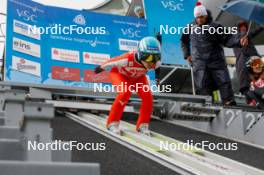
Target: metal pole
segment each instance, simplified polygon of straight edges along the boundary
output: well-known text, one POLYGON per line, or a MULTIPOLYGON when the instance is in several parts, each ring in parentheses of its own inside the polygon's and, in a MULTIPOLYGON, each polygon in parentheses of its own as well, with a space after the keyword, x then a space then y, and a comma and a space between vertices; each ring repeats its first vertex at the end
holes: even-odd
POLYGON ((192 62, 189 62, 189 65, 191 69, 191 75, 192 87, 193 95, 196 95, 195 89, 195 85, 194 78, 193 66, 192 62))
POLYGON ((191 66, 191 75, 192 83, 192 87, 193 95, 196 95, 195 88, 194 78, 194 74, 192 64, 191 66))
POLYGON ((250 21, 248 29, 246 36, 248 36, 252 25, 252 21, 250 21))

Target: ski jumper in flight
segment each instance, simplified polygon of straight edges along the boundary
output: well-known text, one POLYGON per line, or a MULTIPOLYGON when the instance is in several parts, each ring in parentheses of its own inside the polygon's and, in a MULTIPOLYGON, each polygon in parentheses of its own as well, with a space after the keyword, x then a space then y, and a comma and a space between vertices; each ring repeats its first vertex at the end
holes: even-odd
POLYGON ((97 74, 105 70, 110 67, 111 68, 110 75, 109 73, 112 84, 116 87, 119 87, 121 90, 116 97, 111 109, 106 125, 109 130, 115 133, 120 134, 120 130, 119 126, 122 115, 125 107, 129 100, 134 90, 140 98, 141 98, 142 102, 136 126, 137 131, 150 136, 149 125, 153 108, 153 99, 148 80, 146 75, 149 70, 158 68, 160 64, 161 52, 161 47, 159 42, 156 38, 152 37, 145 37, 139 42, 138 50, 133 52, 129 52, 111 59, 95 69, 95 73, 97 74))

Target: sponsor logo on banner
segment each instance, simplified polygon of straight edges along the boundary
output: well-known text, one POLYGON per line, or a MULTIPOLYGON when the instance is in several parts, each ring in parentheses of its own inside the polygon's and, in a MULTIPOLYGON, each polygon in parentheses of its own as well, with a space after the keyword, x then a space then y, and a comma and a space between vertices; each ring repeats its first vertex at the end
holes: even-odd
POLYGON ((10 2, 14 3, 25 8, 31 9, 33 12, 37 12, 44 13, 44 10, 42 9, 40 9, 36 6, 32 6, 27 3, 24 3, 20 1, 14 0, 10 0, 10 2))
POLYGON ((74 23, 81 25, 86 25, 86 21, 84 16, 81 14, 79 15, 77 15, 73 20, 74 23))
POLYGON ((64 49, 52 48, 52 59, 55 60, 69 62, 80 63, 80 55, 79 51, 69 50, 64 49))
POLYGON ((14 20, 13 23, 13 28, 14 32, 28 37, 39 40, 41 39, 41 37, 39 33, 35 33, 31 31, 33 28, 33 26, 22 22, 17 20, 14 20))
POLYGON ((133 26, 138 28, 141 27, 147 27, 147 24, 145 23, 143 23, 139 21, 140 22, 136 22, 126 21, 114 20, 113 22, 117 24, 123 24, 133 26))
POLYGON ((119 49, 122 51, 133 51, 137 50, 139 42, 139 41, 134 40, 120 39, 119 40, 119 49))
POLYGON ((84 80, 85 82, 100 83, 111 83, 111 81, 109 77, 109 73, 107 72, 103 72, 99 74, 95 74, 93 70, 84 70, 84 80))
POLYGON ((107 61, 110 60, 110 55, 108 54, 95 53, 89 52, 83 52, 83 62, 86 64, 90 64, 101 65, 107 61))
POLYGON ((125 28, 127 29, 122 28, 121 31, 124 36, 128 36, 130 38, 141 38, 142 36, 140 34, 141 31, 139 30, 135 30, 132 28, 125 28))
POLYGON ((40 77, 41 75, 41 67, 40 63, 35 62, 18 57, 14 56, 12 58, 12 69, 22 72, 34 75, 40 77))
POLYGON ((41 56, 41 52, 40 45, 20 39, 16 38, 13 38, 13 50, 26 54, 40 58, 41 56))
MULTIPOLYGON (((169 10, 172 11, 184 11, 184 6, 182 2, 177 2, 174 0, 161 0, 161 2, 164 8, 169 10)), ((180 0, 182 1, 184 0, 180 0)))
POLYGON ((37 22, 37 17, 36 15, 31 13, 30 11, 26 10, 16 9, 16 10, 18 17, 28 22, 38 23, 37 22))
POLYGON ((61 67, 57 66, 53 66, 52 69, 52 78, 55 79, 62 80, 79 81, 81 80, 80 71, 80 69, 73 68, 61 67))
POLYGON ((75 42, 88 44, 92 47, 94 48, 98 46, 98 45, 109 46, 111 45, 109 41, 105 41, 104 39, 104 41, 100 40, 96 37, 92 39, 76 38, 71 38, 63 37, 51 36, 52 39, 56 39, 68 41, 73 41, 75 42))

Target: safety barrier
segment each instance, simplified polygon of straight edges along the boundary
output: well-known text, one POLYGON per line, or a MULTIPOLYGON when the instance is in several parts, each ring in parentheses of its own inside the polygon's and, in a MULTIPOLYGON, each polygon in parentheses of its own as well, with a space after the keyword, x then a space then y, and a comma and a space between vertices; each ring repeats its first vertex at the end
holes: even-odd
POLYGON ((40 90, 35 90, 33 94, 28 96, 29 91, 18 90, 10 86, 1 86, 0 90, 0 162, 1 174, 18 174, 22 175, 37 174, 57 174, 70 175, 74 174, 83 175, 89 174, 94 175, 99 175, 100 173, 99 164, 85 163, 71 163, 71 151, 46 149, 42 150, 37 150, 29 149, 29 143, 52 143, 52 138, 53 132, 51 127, 50 129, 50 123, 54 116, 54 105, 45 102, 45 97, 49 97, 44 92, 44 96, 40 90))

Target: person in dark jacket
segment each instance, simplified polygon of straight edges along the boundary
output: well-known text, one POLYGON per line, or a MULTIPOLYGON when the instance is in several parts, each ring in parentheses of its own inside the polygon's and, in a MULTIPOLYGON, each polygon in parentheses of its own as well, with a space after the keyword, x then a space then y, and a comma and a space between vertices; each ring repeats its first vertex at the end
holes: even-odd
MULTIPOLYGON (((253 43, 251 39, 252 38, 259 34, 263 29, 262 27, 261 27, 256 30, 252 32, 249 33, 248 38, 248 44, 246 47, 238 48, 233 48, 234 53, 236 58, 236 71, 239 79, 240 87, 239 89, 242 94, 245 95, 247 94, 250 88, 250 80, 249 73, 245 65, 249 60, 250 57, 255 56, 260 56, 253 43)), ((246 35, 249 29, 248 24, 246 21, 239 21, 238 25, 237 23, 238 31, 238 37, 242 37, 246 35)))
POLYGON ((198 28, 195 32, 191 32, 189 27, 189 32, 184 32, 181 38, 181 43, 184 54, 184 58, 190 62, 193 66, 194 78, 196 89, 196 93, 200 95, 212 95, 214 90, 219 89, 220 91, 221 97, 224 105, 236 105, 234 98, 234 95, 229 74, 225 60, 223 46, 230 47, 241 47, 241 45, 247 45, 247 37, 239 38, 235 35, 227 34, 220 34, 216 32, 212 34, 207 31, 200 33, 203 27, 210 27, 216 29, 224 29, 224 27, 217 23, 212 20, 211 14, 205 7, 198 3, 194 10, 195 21, 189 25, 194 28, 198 28))

